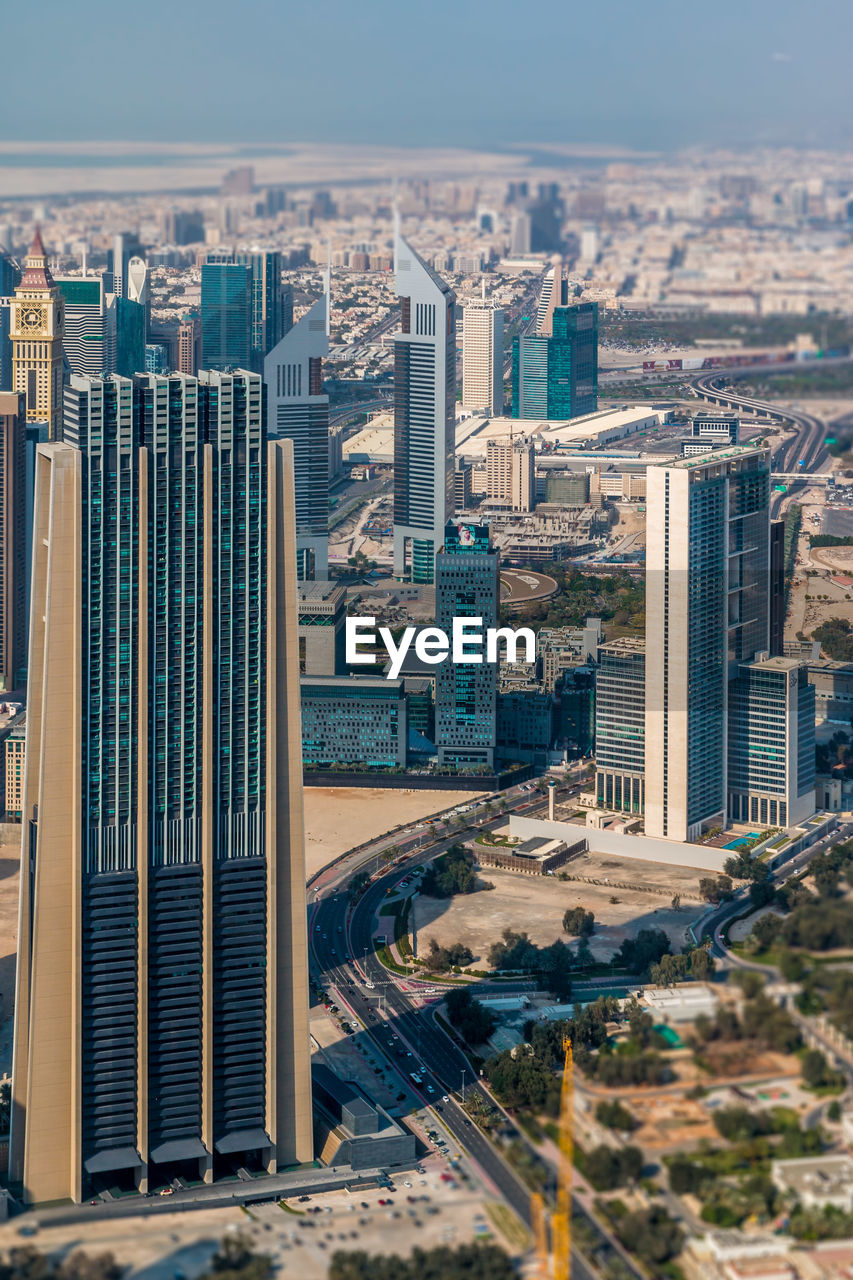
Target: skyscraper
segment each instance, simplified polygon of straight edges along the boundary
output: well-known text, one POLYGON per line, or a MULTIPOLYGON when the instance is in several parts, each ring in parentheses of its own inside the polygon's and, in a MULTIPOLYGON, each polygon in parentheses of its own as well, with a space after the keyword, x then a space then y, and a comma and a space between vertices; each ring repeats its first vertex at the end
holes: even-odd
POLYGON ((26 598, 27 572, 26 549, 26 429, 25 402, 22 392, 0 391, 0 686, 5 691, 21 688, 26 666, 26 598))
POLYGON ((729 685, 728 787, 728 816, 731 821, 778 827, 790 827, 810 817, 815 811, 815 689, 808 681, 806 665, 799 660, 761 653, 752 661, 740 664, 737 675, 729 685))
POLYGON ((727 808, 727 738, 729 682, 737 673, 738 665, 767 649, 769 634, 769 454, 767 449, 735 446, 709 455, 650 466, 647 472, 645 755, 645 834, 683 841, 694 839, 709 825, 725 823, 727 808))
MULTIPOLYGON (((0 389, 9 389, 13 386, 12 361, 12 344, 10 339, 11 307, 0 304, 0 389)), ((0 299, 11 298, 19 281, 19 271, 0 245, 0 299)))
POLYGON ((323 389, 322 361, 329 353, 328 321, 329 317, 329 297, 324 293, 270 352, 263 364, 268 403, 268 428, 271 437, 291 439, 294 447, 297 544, 297 571, 300 579, 328 578, 329 452, 329 400, 323 389))
POLYGON ((463 371, 462 375, 463 385, 462 404, 464 408, 479 409, 498 416, 503 413, 504 312, 492 301, 486 299, 484 286, 483 298, 468 301, 463 308, 463 335, 462 339, 463 371))
POLYGON ((142 308, 144 333, 143 346, 147 338, 150 326, 150 282, 148 266, 144 258, 137 253, 129 259, 125 284, 124 297, 126 301, 136 304, 142 308))
POLYGON ((251 272, 251 366, 255 372, 262 372, 264 359, 293 325, 293 300, 292 289, 282 283, 282 260, 279 251, 210 252, 207 263, 235 263, 249 268, 251 272))
POLYGON ((248 265, 230 262, 207 262, 202 266, 201 297, 202 349, 202 367, 206 370, 250 367, 252 351, 251 344, 253 292, 252 270, 248 265))
POLYGON ((146 337, 145 306, 129 298, 107 293, 105 300, 104 330, 105 334, 105 369, 125 377, 131 377, 145 368, 146 337))
POLYGON ((516 336, 513 341, 512 366, 512 416, 516 418, 566 420, 596 411, 598 383, 598 325, 597 302, 556 307, 545 315, 553 330, 550 335, 541 333, 516 336))
MULTIPOLYGON (((482 648, 470 650, 480 656, 480 662, 454 662, 449 658, 436 666, 435 726, 439 765, 451 764, 457 767, 493 766, 497 729, 497 664, 486 661, 482 648)), ((488 526, 451 523, 446 528, 443 547, 435 557, 436 624, 450 636, 454 618, 476 618, 483 628, 496 627, 499 597, 499 552, 491 548, 488 526)))
POLYGON ((394 394, 394 574, 399 577, 411 576, 413 582, 432 583, 436 550, 443 542, 446 523, 453 510, 453 471, 455 447, 455 398, 456 364, 454 293, 399 235, 395 239, 395 285, 401 304, 401 328, 395 339, 394 394))
POLYGON ((107 291, 116 293, 119 297, 128 298, 132 296, 129 290, 129 268, 131 260, 136 257, 144 261, 144 251, 137 235, 129 232, 123 232, 115 235, 109 257, 109 269, 112 279, 107 281, 107 291))
POLYGON ((73 373, 93 377, 107 371, 104 312, 105 308, 102 276, 57 278, 56 283, 61 292, 64 303, 63 353, 73 373))
POLYGON ((598 646, 598 667, 595 678, 595 726, 596 802, 600 807, 640 814, 644 805, 645 723, 645 643, 636 637, 623 637, 598 646))
POLYGON ((61 423, 62 401, 62 346, 64 321, 62 296, 51 274, 40 233, 37 229, 25 263, 25 269, 20 283, 15 290, 15 300, 12 305, 10 332, 12 347, 12 389, 25 393, 27 422, 47 422, 51 439, 55 438, 61 423))
POLYGON ((180 1175, 207 1180, 242 1166, 270 1169, 312 1159, 292 457, 289 441, 265 442, 260 377, 238 372, 70 380, 63 442, 39 446, 37 463, 28 749, 22 818, 30 873, 22 879, 13 1084, 10 1177, 27 1202, 83 1198, 102 1185, 148 1189, 180 1175))
POLYGON ((201 360, 201 326, 199 318, 193 315, 186 315, 180 323, 178 331, 178 371, 193 376, 198 372, 201 360))

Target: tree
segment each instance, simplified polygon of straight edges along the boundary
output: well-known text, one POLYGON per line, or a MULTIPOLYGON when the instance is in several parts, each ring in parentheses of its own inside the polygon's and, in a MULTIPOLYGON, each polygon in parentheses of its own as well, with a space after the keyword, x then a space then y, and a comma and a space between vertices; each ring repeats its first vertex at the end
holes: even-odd
POLYGON ((771 912, 767 912, 752 924, 751 935, 757 947, 764 950, 774 944, 781 930, 781 919, 771 912))
POLYGON ((336 1251, 331 1260, 327 1280, 515 1280, 516 1270, 512 1260, 500 1246, 493 1242, 474 1241, 457 1246, 440 1245, 429 1249, 415 1248, 408 1258, 391 1255, 369 1255, 363 1251, 336 1251))
POLYGON ((474 892, 479 887, 474 869, 474 855, 462 845, 454 844, 447 852, 435 859, 423 875, 421 882, 421 892, 429 897, 446 898, 458 894, 468 894, 474 892))
POLYGON ((445 999, 445 1005, 450 1022, 471 1045, 482 1044, 493 1032, 497 1023, 495 1015, 471 995, 470 991, 466 986, 449 990, 445 999))
POLYGON ((274 1270, 272 1259, 269 1255, 254 1253, 251 1238, 238 1232, 224 1237, 211 1261, 210 1270, 199 1280, 210 1280, 215 1277, 219 1280, 268 1280, 274 1270))
POLYGON ((756 870, 749 888, 750 901, 756 908, 767 905, 774 901, 776 890, 769 867, 765 863, 757 862, 755 866, 756 870))
POLYGON ((642 1153, 639 1148, 631 1146, 619 1149, 601 1145, 587 1153, 583 1163, 583 1171, 585 1176, 595 1189, 600 1191, 611 1190, 637 1180, 641 1174, 644 1162, 642 1153))
POLYGON ((713 1113, 713 1122, 721 1136, 732 1143, 748 1141, 758 1136, 773 1133, 773 1121, 766 1112, 752 1112, 744 1107, 728 1107, 713 1113))
POLYGON ((563 917, 563 930, 571 936, 586 938, 593 934, 595 922, 594 913, 579 906, 567 910, 563 917))
POLYGON ((699 882, 699 891, 703 899, 713 904, 730 901, 733 896, 733 887, 731 878, 727 875, 703 878, 699 882))
POLYGON ((715 1180, 716 1175, 709 1169, 700 1164, 694 1163, 685 1155, 677 1154, 669 1161, 668 1170, 670 1189, 677 1195, 689 1194, 696 1195, 700 1193, 703 1186, 715 1180))
POLYGON ((689 952, 689 964, 690 976, 697 981, 708 981, 715 969, 715 962, 708 946, 699 946, 689 952))
POLYGON ((681 1229, 662 1206, 655 1206, 626 1214, 616 1222, 616 1231, 623 1244, 649 1266, 659 1266, 675 1256, 681 1249, 684 1237, 681 1229))
POLYGON ((434 937, 429 940, 429 950, 424 960, 426 967, 433 972, 446 971, 455 966, 465 966, 471 963, 473 959, 473 952, 465 945, 457 942, 444 947, 439 946, 434 937))
POLYGON ((688 959, 687 955, 678 955, 666 954, 661 957, 660 961, 651 965, 649 969, 650 981, 656 985, 668 987, 687 978, 688 959))
POLYGON ((762 990, 765 984, 765 978, 763 974, 755 970, 743 969, 737 969, 733 974, 733 979, 740 987, 745 997, 749 1000, 754 999, 762 990))
POLYGON ((801 1075, 806 1086, 815 1089, 830 1089, 838 1087, 843 1087, 844 1079, 842 1075, 831 1068, 825 1056, 819 1049, 807 1049, 801 1056, 801 1075))
POLYGON ((616 956, 617 963, 625 967, 629 972, 637 974, 644 972, 653 964, 657 963, 663 955, 668 954, 670 949, 669 937, 662 929, 644 928, 639 931, 635 938, 624 939, 616 956))
POLYGON ((596 1108, 596 1119, 605 1126, 620 1132, 630 1132, 638 1127, 638 1122, 631 1111, 618 1100, 600 1100, 596 1108))

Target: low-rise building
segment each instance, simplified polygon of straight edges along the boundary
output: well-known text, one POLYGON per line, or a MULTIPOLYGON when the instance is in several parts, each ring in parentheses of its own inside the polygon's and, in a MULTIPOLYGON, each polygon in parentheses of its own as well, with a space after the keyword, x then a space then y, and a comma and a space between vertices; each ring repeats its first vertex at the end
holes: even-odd
POLYGON ((646 986, 643 993, 643 1002, 651 1013, 658 1021, 668 1024, 692 1022, 700 1013, 712 1018, 720 1002, 717 995, 707 984, 688 982, 669 987, 646 986))
POLYGON ((771 1161, 771 1174, 774 1184, 783 1192, 795 1196, 803 1207, 817 1209, 832 1207, 847 1213, 853 1211, 853 1158, 849 1155, 823 1155, 818 1158, 775 1160, 771 1161))
POLYGON ((557 839, 544 837, 533 837, 511 846, 482 844, 478 842, 472 847, 479 866, 508 870, 530 875, 548 875, 562 867, 572 856, 585 852, 587 842, 583 837, 570 844, 557 839))
POLYGON ((321 1162, 331 1167, 348 1166, 356 1171, 389 1167, 410 1167, 416 1163, 416 1139, 414 1134, 402 1128, 383 1108, 368 1100, 354 1082, 341 1080, 323 1063, 313 1063, 311 1072, 315 1110, 315 1148, 321 1162))

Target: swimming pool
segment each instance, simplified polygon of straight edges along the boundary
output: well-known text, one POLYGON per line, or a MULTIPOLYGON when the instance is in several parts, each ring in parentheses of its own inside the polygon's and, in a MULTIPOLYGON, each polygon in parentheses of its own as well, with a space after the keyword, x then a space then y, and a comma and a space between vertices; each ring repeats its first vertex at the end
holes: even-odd
POLYGON ((752 840, 756 839, 761 833, 759 832, 752 832, 743 837, 740 837, 722 846, 726 849, 738 849, 749 843, 752 840))

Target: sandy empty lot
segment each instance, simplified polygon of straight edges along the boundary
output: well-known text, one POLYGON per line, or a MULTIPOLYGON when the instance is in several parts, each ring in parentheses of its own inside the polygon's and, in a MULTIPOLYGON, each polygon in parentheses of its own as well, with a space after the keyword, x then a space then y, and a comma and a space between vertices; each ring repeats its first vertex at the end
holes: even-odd
POLYGON ((475 952, 475 964, 486 960, 490 944, 500 939, 504 928, 527 932, 534 943, 545 946, 559 938, 568 940, 562 929, 562 916, 568 908, 580 906, 593 911, 597 924, 590 944, 594 956, 607 961, 626 937, 633 936, 643 927, 662 928, 677 946, 685 945, 687 925, 699 915, 702 907, 695 900, 699 874, 694 870, 657 864, 643 864, 603 855, 585 855, 571 862, 567 869, 572 873, 612 882, 608 885, 592 885, 576 881, 561 881, 554 877, 537 877, 486 868, 481 877, 495 885, 495 889, 445 900, 422 897, 415 898, 413 916, 419 953, 425 953, 433 936, 441 946, 461 940, 475 952), (616 888, 615 880, 666 890, 665 896, 632 889, 616 888), (671 908, 671 896, 692 893, 695 901, 685 903, 676 911, 671 908))
POLYGON ((414 822, 473 798, 476 793, 456 791, 436 791, 376 788, 337 788, 305 787, 304 794, 306 846, 306 873, 309 878, 331 860, 353 847, 382 835, 399 825, 414 822))

